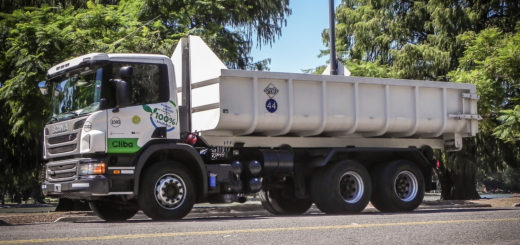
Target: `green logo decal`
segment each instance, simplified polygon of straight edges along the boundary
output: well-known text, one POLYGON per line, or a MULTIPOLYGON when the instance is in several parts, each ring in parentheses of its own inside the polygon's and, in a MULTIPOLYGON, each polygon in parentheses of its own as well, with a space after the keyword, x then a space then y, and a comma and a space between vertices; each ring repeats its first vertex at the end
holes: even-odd
POLYGON ((178 124, 178 110, 177 105, 171 100, 167 103, 162 103, 158 105, 151 105, 155 107, 153 108, 148 105, 143 105, 143 110, 150 113, 150 122, 155 128, 160 127, 166 127, 167 132, 173 131, 178 124))
POLYGON ((109 138, 108 141, 108 153, 133 153, 137 152, 140 148, 137 144, 137 138, 109 138))

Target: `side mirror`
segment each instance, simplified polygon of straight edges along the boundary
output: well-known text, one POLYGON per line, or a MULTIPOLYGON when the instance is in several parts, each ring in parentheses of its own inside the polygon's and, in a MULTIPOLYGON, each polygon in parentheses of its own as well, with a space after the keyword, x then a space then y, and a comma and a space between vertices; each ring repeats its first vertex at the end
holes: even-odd
POLYGON ((118 79, 114 79, 116 90, 116 99, 117 107, 123 107, 127 106, 131 104, 130 98, 130 94, 131 88, 130 90, 130 85, 128 82, 118 79))
POLYGON ((133 67, 129 66, 125 66, 120 68, 120 74, 121 80, 123 80, 129 82, 130 82, 131 78, 133 74, 133 67))
POLYGON ((131 104, 131 77, 133 72, 133 68, 130 66, 125 66, 120 68, 120 75, 121 79, 112 79, 110 80, 113 84, 115 86, 116 106, 117 107, 123 107, 127 106, 131 104))
POLYGON ((38 86, 42 95, 47 95, 48 93, 48 85, 46 81, 42 81, 38 83, 38 86))

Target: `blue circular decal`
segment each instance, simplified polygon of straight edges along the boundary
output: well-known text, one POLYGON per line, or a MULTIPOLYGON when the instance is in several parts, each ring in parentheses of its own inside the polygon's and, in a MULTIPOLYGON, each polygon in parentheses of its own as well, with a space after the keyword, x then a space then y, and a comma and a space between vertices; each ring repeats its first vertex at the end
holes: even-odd
POLYGON ((271 112, 269 113, 273 113, 277 110, 278 106, 276 100, 272 99, 268 99, 266 102, 266 107, 267 111, 271 112))

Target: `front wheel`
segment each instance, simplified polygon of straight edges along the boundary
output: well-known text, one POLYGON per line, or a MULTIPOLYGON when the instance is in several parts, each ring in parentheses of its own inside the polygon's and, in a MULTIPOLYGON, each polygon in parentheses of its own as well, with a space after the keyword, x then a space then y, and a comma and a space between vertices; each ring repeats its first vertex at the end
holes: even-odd
POLYGON ((283 188, 264 190, 262 190, 259 194, 262 206, 268 211, 273 214, 278 215, 296 215, 305 213, 312 205, 312 198, 299 198, 295 197, 294 186, 291 180, 283 188))
POLYGON ((136 203, 117 203, 106 201, 90 201, 89 205, 91 209, 97 216, 106 221, 124 221, 131 218, 137 213, 139 209, 136 203))
POLYGON ((145 171, 142 177, 138 201, 140 207, 146 215, 155 220, 171 220, 180 219, 187 215, 191 210, 194 204, 196 196, 195 190, 191 176, 187 170, 180 164, 173 162, 166 161, 157 163, 153 165, 145 171))
POLYGON ((362 211, 368 204, 372 191, 370 176, 365 167, 358 162, 347 160, 330 165, 320 170, 314 174, 311 184, 311 194, 314 202, 321 211, 331 214, 354 213, 362 211))
POLYGON ((411 211, 418 207, 424 198, 424 178, 421 171, 419 169, 414 163, 406 160, 398 160, 385 165, 381 165, 375 166, 372 172, 374 191, 371 201, 375 208, 383 212, 394 212, 411 211))

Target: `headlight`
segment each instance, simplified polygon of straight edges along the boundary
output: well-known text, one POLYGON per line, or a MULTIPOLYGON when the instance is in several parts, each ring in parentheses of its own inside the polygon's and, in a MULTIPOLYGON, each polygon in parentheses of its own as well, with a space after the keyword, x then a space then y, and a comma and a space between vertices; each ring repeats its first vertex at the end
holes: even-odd
POLYGON ((79 173, 79 175, 88 175, 105 174, 106 172, 106 164, 102 162, 98 162, 100 163, 84 163, 80 164, 79 173))

